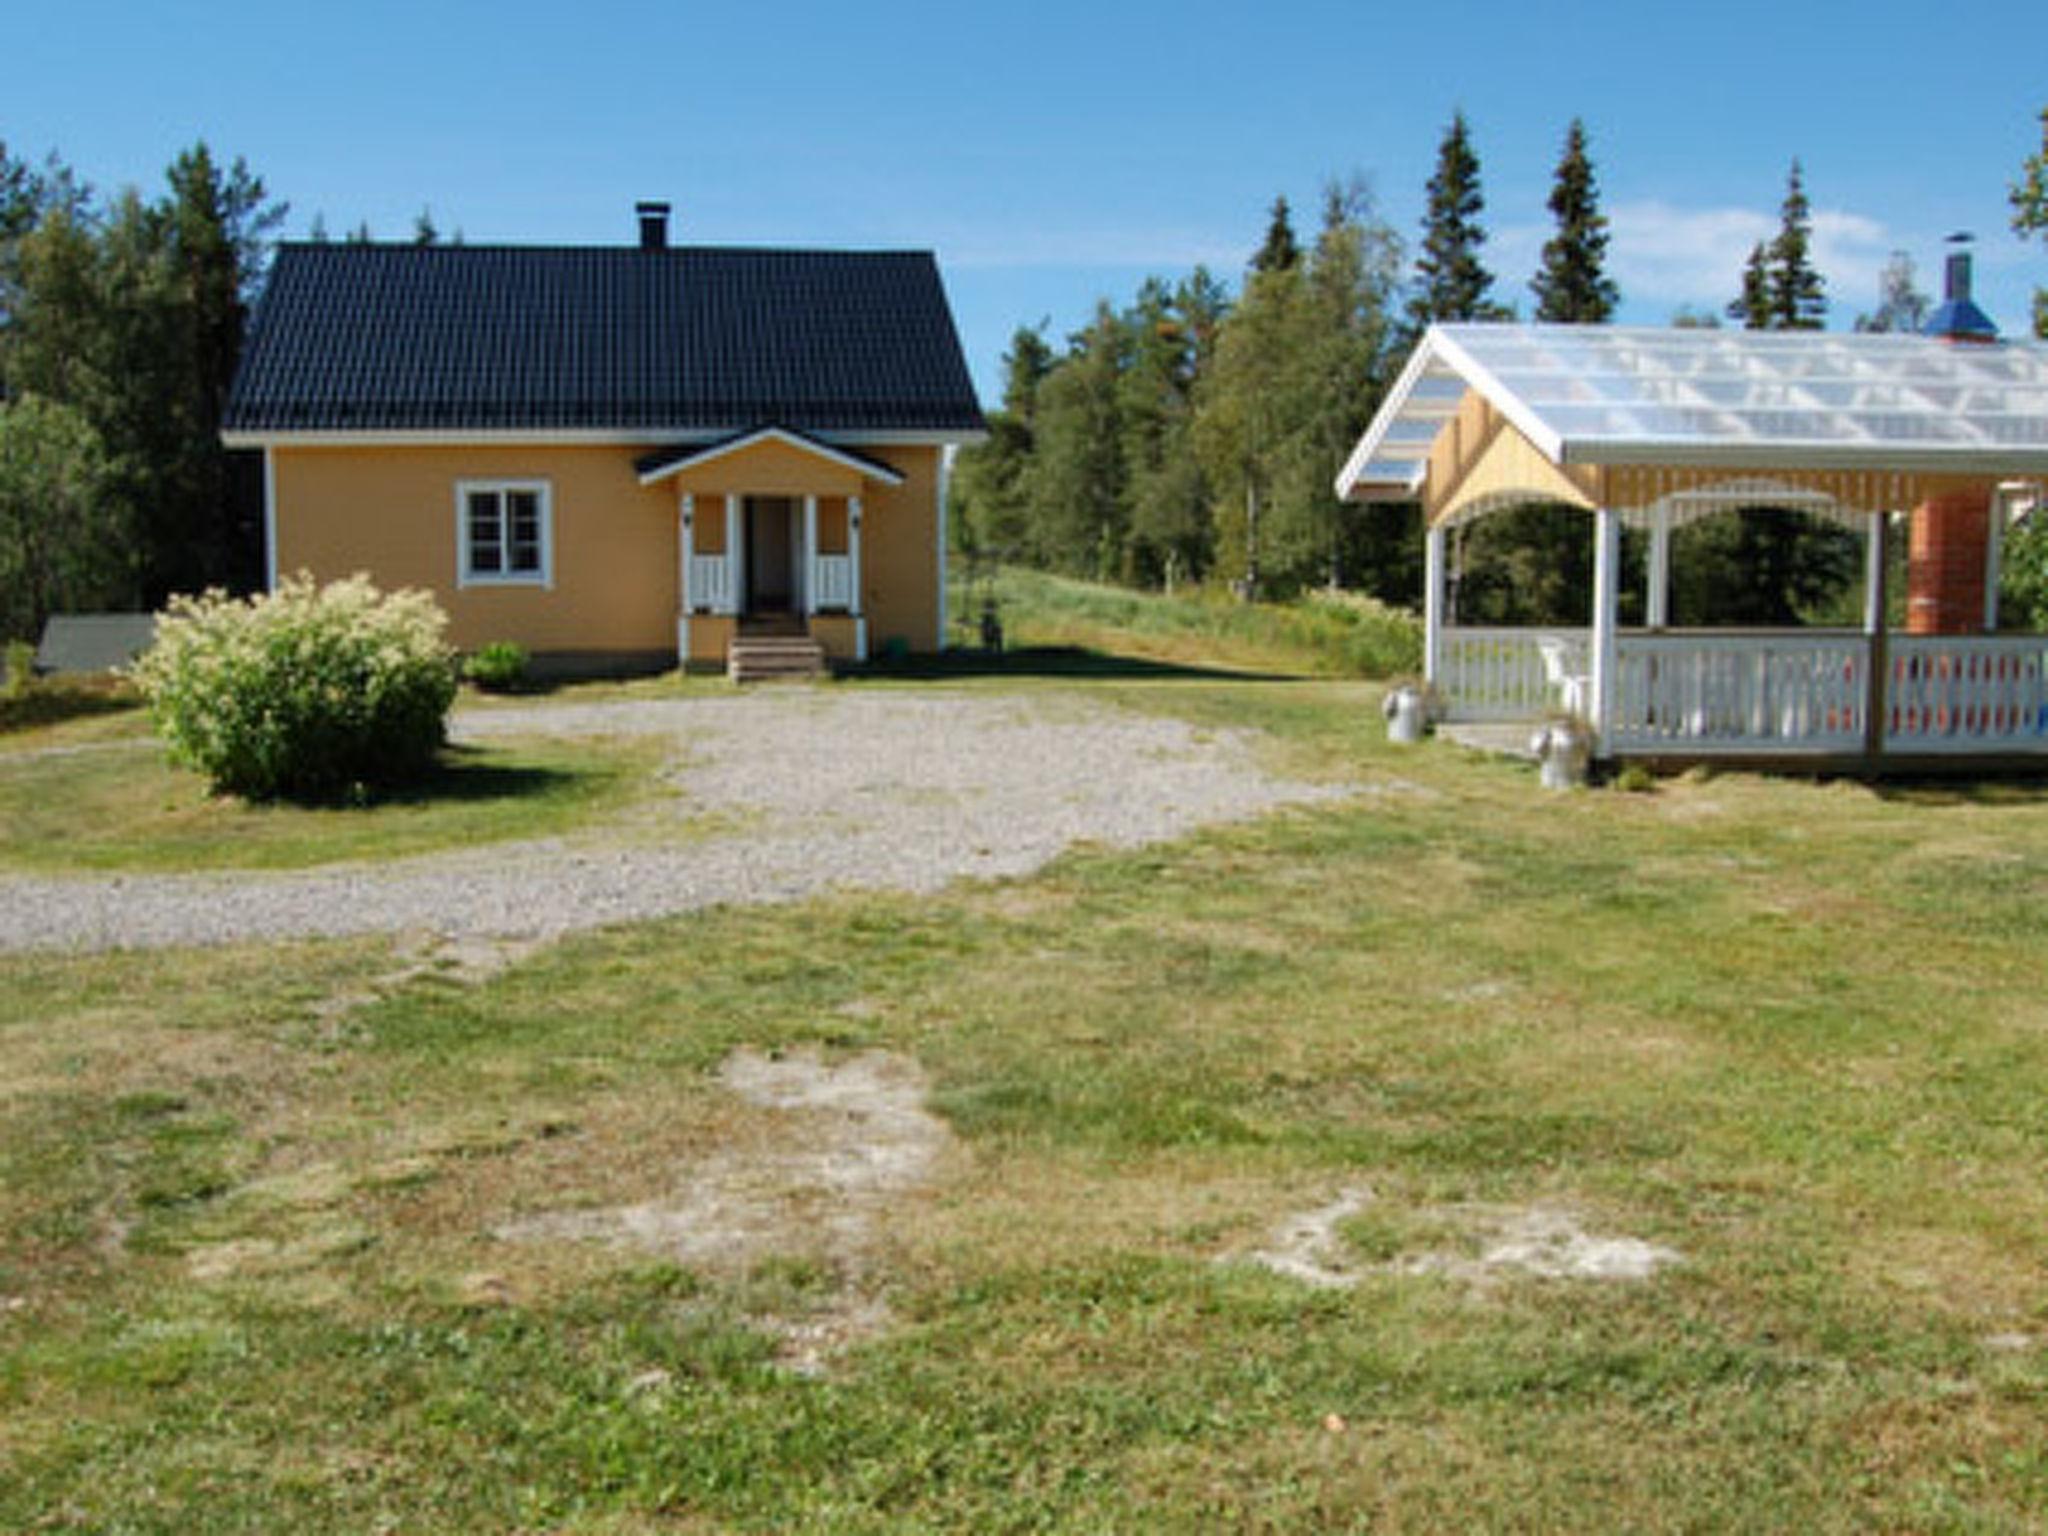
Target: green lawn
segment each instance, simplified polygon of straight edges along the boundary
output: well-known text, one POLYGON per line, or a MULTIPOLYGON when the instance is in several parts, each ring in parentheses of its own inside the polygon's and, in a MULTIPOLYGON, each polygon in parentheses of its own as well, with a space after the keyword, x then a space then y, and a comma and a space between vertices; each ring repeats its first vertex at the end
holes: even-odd
POLYGON ((860 894, 788 908, 723 911, 572 939, 473 985, 396 964, 382 941, 138 955, 0 957, 0 1528, 146 1531, 1508 1529, 2031 1530, 2048 1522, 2048 995, 2048 797, 2034 787, 1894 791, 1730 776, 1666 781, 1650 794, 1539 795, 1527 768, 1382 742, 1370 685, 1105 676, 1056 686, 1272 735, 1276 764, 1373 786, 1357 799, 1134 853, 1077 850, 1041 876, 918 899, 860 894), (751 1147, 773 1165, 775 1116, 737 1104, 715 1074, 739 1048, 913 1058, 955 1143, 848 1266, 793 1234, 743 1265, 677 1264, 623 1246, 494 1237, 521 1216, 662 1201, 751 1147), (1488 1213, 1535 1208, 1676 1251, 1683 1261, 1637 1283, 1430 1272, 1418 1255, 1480 1256, 1488 1213), (1371 1195, 1340 1231, 1357 1287, 1317 1290, 1237 1258, 1346 1189, 1371 1195), (778 1338, 858 1291, 887 1314, 816 1377, 777 1364, 778 1338))
POLYGON ((506 839, 559 835, 660 792, 653 778, 660 754, 647 743, 587 744, 540 739, 446 748, 434 775, 371 808, 257 804, 211 794, 202 775, 172 766, 153 738, 124 734, 62 752, 0 751, 0 870, 150 870, 299 867, 342 860, 395 857, 506 839))

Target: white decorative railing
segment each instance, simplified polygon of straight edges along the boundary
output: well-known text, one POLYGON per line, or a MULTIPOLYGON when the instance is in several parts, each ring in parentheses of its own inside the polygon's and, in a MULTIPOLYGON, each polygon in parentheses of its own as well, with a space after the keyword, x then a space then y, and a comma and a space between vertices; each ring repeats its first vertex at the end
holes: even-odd
MULTIPOLYGON (((1605 741, 1608 752, 1733 752, 1861 754, 1867 745, 1868 638, 1859 632, 1811 631, 1619 634, 1616 638, 1616 673, 1605 741)), ((2048 636, 1892 636, 1888 637, 1882 749, 1895 754, 2048 753, 2048 636)), ((1589 690, 1580 672, 1589 647, 1585 631, 1508 628, 1446 628, 1441 635, 1436 683, 1453 721, 1521 721, 1568 706, 1567 688, 1589 709, 1589 690)))
POLYGON ((813 565, 815 584, 810 603, 814 610, 841 610, 851 612, 854 606, 853 564, 850 555, 818 554, 813 565))
POLYGON ((1863 748, 1868 644, 1861 635, 1778 633, 1705 635, 1622 635, 1617 637, 1617 687, 1607 738, 1611 748, 1738 749, 1854 751, 1863 748))
POLYGON ((1890 688, 1885 720, 1887 749, 1903 752, 1967 752, 2048 751, 2048 637, 2030 636, 1895 636, 1890 642, 1890 688))
POLYGON ((734 561, 727 555, 693 554, 688 563, 688 590, 685 607, 691 612, 729 613, 735 611, 733 573, 734 561))
MULTIPOLYGON (((1435 689, 1447 700, 1450 719, 1462 721, 1506 721, 1533 719, 1564 705, 1562 683, 1553 680, 1553 670, 1543 655, 1547 643, 1557 653, 1585 657, 1590 640, 1586 631, 1496 627, 1447 627, 1441 632, 1435 689)), ((1578 670, 1568 662, 1566 671, 1578 670)))

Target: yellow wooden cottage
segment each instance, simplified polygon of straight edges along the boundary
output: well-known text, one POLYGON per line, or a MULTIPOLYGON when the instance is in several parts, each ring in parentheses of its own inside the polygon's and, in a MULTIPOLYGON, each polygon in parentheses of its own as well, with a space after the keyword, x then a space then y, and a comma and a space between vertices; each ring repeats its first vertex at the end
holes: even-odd
POLYGON ((612 248, 288 244, 279 249, 226 411, 225 441, 263 452, 269 578, 304 569, 323 579, 365 570, 382 586, 428 588, 448 611, 458 647, 514 640, 557 671, 728 665, 753 636, 823 661, 859 662, 879 648, 917 652, 941 648, 947 623, 945 484, 950 453, 985 430, 935 263, 929 254, 670 246, 666 204, 642 204, 639 244, 612 248))

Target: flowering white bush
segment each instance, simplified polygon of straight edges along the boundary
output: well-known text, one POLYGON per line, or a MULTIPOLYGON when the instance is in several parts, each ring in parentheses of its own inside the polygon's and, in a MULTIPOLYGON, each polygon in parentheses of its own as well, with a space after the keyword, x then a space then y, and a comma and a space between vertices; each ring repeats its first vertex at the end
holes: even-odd
POLYGON ((321 587, 303 573, 284 581, 274 593, 238 601, 219 591, 173 599, 158 623, 155 642, 132 673, 176 759, 207 775, 217 791, 253 798, 333 799, 417 777, 432 767, 456 689, 453 653, 442 638, 447 619, 429 594, 417 590, 382 594, 362 574, 321 587))

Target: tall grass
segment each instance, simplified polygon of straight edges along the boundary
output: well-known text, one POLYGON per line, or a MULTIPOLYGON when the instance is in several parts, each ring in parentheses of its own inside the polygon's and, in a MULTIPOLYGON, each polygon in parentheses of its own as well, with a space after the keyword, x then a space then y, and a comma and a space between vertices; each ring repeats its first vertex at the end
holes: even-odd
POLYGON ((1134 652, 1158 659, 1329 677, 1386 677, 1420 667, 1422 626, 1414 614, 1359 595, 1317 592, 1288 603, 1246 603, 1210 590, 1166 595, 1084 582, 1017 568, 1006 568, 985 588, 970 589, 961 619, 969 625, 978 623, 982 595, 992 594, 1010 646, 1069 645, 1134 652))

